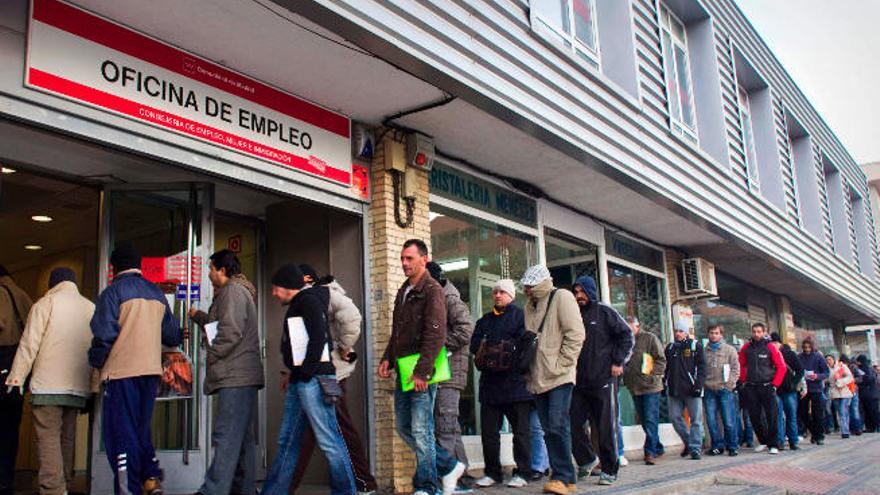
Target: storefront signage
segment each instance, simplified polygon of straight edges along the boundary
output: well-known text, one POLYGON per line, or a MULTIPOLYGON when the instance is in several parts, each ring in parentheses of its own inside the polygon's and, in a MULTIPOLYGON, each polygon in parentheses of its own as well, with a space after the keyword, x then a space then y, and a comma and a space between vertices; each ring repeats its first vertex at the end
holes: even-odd
POLYGON ((656 249, 652 248, 633 240, 610 231, 606 229, 605 233, 606 253, 610 255, 657 271, 664 272, 663 259, 663 253, 656 249))
POLYGON ((349 187, 351 183, 350 120, 345 117, 111 21, 59 0, 33 0, 28 35, 25 86, 37 89, 270 162, 302 171, 349 187))
POLYGON ((488 213, 531 226, 535 226, 537 222, 537 210, 535 201, 523 195, 506 190, 491 183, 451 168, 444 167, 435 163, 430 175, 430 192, 438 196, 454 200, 488 213))

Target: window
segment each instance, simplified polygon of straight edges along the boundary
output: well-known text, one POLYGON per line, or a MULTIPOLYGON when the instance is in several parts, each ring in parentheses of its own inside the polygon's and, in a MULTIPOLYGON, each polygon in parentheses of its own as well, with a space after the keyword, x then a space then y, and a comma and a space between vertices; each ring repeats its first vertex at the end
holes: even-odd
POLYGON ((738 100, 742 131, 742 135, 748 175, 748 182, 750 187, 757 189, 760 183, 757 156, 751 112, 748 92, 741 86, 738 91, 738 100))
POLYGON ((531 7, 534 19, 549 30, 549 34, 560 42, 565 47, 594 66, 598 67, 598 40, 595 21, 596 15, 595 0, 532 0, 531 7))
POLYGON ((686 28, 684 23, 662 3, 659 6, 661 34, 665 76, 671 127, 673 132, 696 142, 697 138, 696 129, 697 129, 693 90, 690 74, 686 28))

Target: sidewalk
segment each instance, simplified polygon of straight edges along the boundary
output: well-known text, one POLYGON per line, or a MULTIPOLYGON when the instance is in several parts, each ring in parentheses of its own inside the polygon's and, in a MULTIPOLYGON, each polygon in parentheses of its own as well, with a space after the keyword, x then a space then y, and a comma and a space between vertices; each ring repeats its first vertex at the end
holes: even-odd
MULTIPOLYGON (((737 457, 719 456, 705 456, 699 461, 679 458, 677 449, 671 449, 653 466, 647 466, 638 458, 631 457, 629 466, 620 468, 619 479, 612 487, 597 486, 598 476, 578 482, 578 493, 626 494, 630 493, 667 495, 682 494, 880 494, 880 434, 865 434, 844 440, 838 435, 826 436, 826 444, 820 447, 810 444, 808 439, 802 443, 799 451, 785 450, 774 456, 766 452, 756 453, 744 448, 737 457)), ((512 489, 505 486, 474 490, 475 495, 540 494, 543 483, 539 482, 522 489, 512 489)))

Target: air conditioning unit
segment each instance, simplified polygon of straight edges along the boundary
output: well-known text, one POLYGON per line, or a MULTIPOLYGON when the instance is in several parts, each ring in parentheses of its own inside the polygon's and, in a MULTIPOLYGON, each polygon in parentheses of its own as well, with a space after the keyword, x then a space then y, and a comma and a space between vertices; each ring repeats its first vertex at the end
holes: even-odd
POLYGON ((682 271, 683 293, 687 296, 691 297, 710 296, 717 296, 717 288, 714 265, 706 260, 701 258, 690 258, 682 260, 682 271))

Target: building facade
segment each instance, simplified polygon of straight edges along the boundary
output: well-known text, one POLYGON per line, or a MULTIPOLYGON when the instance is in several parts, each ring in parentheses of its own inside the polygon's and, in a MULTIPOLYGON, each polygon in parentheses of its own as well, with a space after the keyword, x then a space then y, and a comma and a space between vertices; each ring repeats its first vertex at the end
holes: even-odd
MULTIPOLYGON (((398 251, 406 238, 423 237, 476 318, 491 309, 491 287, 498 278, 518 278, 531 263, 546 263, 559 286, 584 273, 596 277, 602 299, 669 342, 673 323, 685 318, 699 338, 711 323, 723 323, 733 344, 748 338, 748 325, 761 320, 793 345, 810 335, 823 352, 840 353, 848 346, 846 328, 880 321, 877 234, 867 178, 732 0, 536 0, 389 2, 367 0, 132 2, 12 0, 0 6, 0 65, 0 109, 1 217, 18 241, 3 247, 1 261, 38 298, 52 266, 75 263, 89 298, 108 283, 108 253, 119 240, 131 240, 165 268, 156 281, 173 287, 168 296, 181 316, 190 305, 209 305, 212 289, 199 278, 209 253, 224 246, 237 250, 259 288, 267 384, 260 401, 260 449, 263 468, 273 458, 282 402, 278 390, 281 309, 268 298, 270 272, 287 261, 307 262, 341 280, 365 315, 360 367, 350 380, 350 404, 367 441, 377 476, 384 488, 404 491, 412 473, 412 456, 395 433, 391 383, 376 379, 377 359, 387 343, 394 295, 403 280, 398 251), (26 216, 49 210, 69 242, 56 244, 26 216)), ((164 401, 157 406, 156 439, 172 492, 196 491, 210 457, 211 400, 196 387, 192 398, 164 401)), ((111 490, 97 427, 81 439, 78 460, 96 494, 111 490)), ((473 467, 481 465, 475 369, 461 402, 461 422, 473 467)), ((628 446, 641 444, 627 391, 621 397, 628 446)), ((326 468, 313 462, 307 482, 322 482, 326 468)), ((198 344, 184 349, 203 374, 198 344)), ((33 467, 24 451, 18 466, 33 467)))

